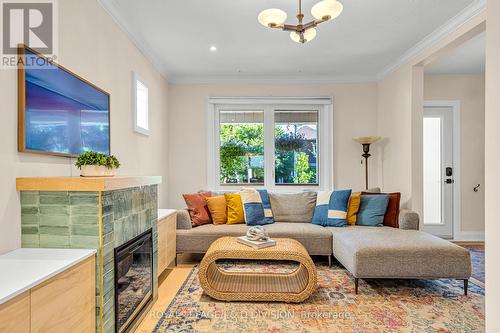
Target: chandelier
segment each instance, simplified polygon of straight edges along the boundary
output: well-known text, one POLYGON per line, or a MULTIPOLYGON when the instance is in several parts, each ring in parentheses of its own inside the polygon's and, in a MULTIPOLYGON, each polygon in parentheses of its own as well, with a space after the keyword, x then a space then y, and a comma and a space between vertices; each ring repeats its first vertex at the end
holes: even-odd
POLYGON ((285 31, 290 31, 290 38, 297 43, 305 43, 310 41, 315 38, 317 32, 315 28, 318 24, 331 20, 339 16, 343 9, 343 4, 336 0, 323 0, 312 7, 311 12, 312 16, 316 19, 306 23, 303 23, 304 14, 302 12, 302 1, 298 0, 298 10, 299 12, 296 16, 299 24, 295 25, 284 24, 287 18, 287 13, 280 9, 273 8, 262 11, 258 16, 258 21, 264 26, 285 31))

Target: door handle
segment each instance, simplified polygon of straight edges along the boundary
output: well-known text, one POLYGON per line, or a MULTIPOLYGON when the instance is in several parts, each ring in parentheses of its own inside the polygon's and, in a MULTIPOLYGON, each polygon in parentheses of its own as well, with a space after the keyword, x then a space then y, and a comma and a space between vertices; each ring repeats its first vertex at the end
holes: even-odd
POLYGON ((454 183, 454 179, 449 178, 445 180, 445 183, 448 184, 453 184, 454 183))

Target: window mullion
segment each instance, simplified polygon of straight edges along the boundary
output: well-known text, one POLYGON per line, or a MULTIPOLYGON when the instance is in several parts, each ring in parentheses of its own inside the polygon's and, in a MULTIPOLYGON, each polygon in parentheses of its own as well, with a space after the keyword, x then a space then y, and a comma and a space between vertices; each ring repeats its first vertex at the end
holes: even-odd
POLYGON ((275 187, 274 180, 274 108, 270 105, 264 106, 264 145, 265 167, 265 187, 270 189, 275 187))

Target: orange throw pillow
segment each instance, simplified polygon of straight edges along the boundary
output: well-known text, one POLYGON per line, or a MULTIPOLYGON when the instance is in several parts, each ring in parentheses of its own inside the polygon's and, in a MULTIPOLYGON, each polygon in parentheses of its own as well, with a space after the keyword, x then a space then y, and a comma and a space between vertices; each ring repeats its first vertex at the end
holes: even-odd
POLYGON ((401 194, 400 192, 388 193, 380 193, 362 192, 362 195, 378 195, 385 194, 389 196, 389 200, 386 212, 384 218, 383 225, 395 228, 399 228, 399 222, 400 204, 401 194))
POLYGON ((351 194, 351 196, 349 202, 347 213, 347 221, 348 225, 356 225, 357 215, 359 211, 361 198, 361 194, 362 193, 359 192, 351 194))
POLYGON ((221 195, 222 196, 206 197, 207 205, 209 210, 214 224, 227 224, 227 206, 225 196, 221 195))
POLYGON ((198 192, 200 193, 188 194, 182 194, 185 201, 190 215, 192 226, 197 226, 211 223, 211 219, 207 204, 206 198, 211 196, 211 192, 198 192))

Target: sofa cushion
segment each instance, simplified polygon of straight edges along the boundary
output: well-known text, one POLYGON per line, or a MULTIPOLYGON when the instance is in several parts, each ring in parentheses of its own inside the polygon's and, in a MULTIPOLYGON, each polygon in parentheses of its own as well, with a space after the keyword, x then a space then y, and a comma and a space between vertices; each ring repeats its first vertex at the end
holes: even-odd
MULTIPOLYGON (((311 255, 331 255, 332 251, 332 236, 331 232, 323 227, 308 223, 286 222, 282 222, 264 226, 271 238, 291 238, 301 242, 311 255)), ((244 224, 220 225, 207 224, 188 230, 177 230, 177 252, 205 253, 212 242, 221 237, 228 236, 240 236, 245 235, 249 226, 244 224)))
POLYGON ((347 223, 346 219, 349 200, 351 194, 351 190, 341 190, 339 191, 319 191, 317 195, 316 205, 313 216, 312 223, 315 224, 325 226, 344 227, 347 223))
POLYGON ((356 223, 357 215, 359 211, 360 204, 361 198, 361 194, 362 193, 358 192, 356 193, 352 193, 349 202, 347 214, 347 224, 350 225, 355 225, 356 223))
POLYGON ((227 224, 241 224, 245 223, 243 208, 243 203, 242 205, 241 197, 239 193, 226 193, 224 195, 226 200, 227 208, 227 224))
POLYGON ((246 224, 252 226, 261 225, 265 225, 274 223, 272 211, 269 202, 269 198, 266 190, 258 190, 251 188, 241 189, 240 194, 243 205, 244 215, 246 224))
POLYGON ((400 206, 401 194, 400 192, 388 193, 382 193, 362 192, 362 195, 381 195, 385 194, 389 196, 389 200, 386 212, 384 218, 383 225, 392 227, 397 228, 399 227, 399 222, 400 206))
POLYGON ((205 198, 211 196, 211 192, 198 192, 200 193, 187 194, 183 194, 183 197, 187 206, 191 218, 191 222, 193 226, 197 226, 205 224, 211 223, 211 217, 208 208, 207 203, 205 198))
POLYGON ((269 193, 269 196, 275 222, 288 222, 292 223, 296 222, 301 223, 310 223, 313 215, 316 202, 316 192, 312 191, 303 191, 305 192, 289 193, 269 193))
POLYGON ((206 198, 207 204, 209 210, 214 224, 223 224, 227 223, 227 206, 224 194, 218 196, 208 197, 206 198))
POLYGON ((470 277, 471 271, 471 264, 469 251, 455 244, 424 232, 413 230, 404 230, 388 227, 377 228, 362 226, 350 226, 345 228, 327 228, 333 234, 333 254, 355 277, 362 278, 450 278, 465 279, 470 277))
POLYGON ((373 226, 371 227, 383 226, 384 217, 386 212, 389 200, 388 195, 384 195, 362 195, 361 198, 360 206, 356 221, 356 225, 373 226))

